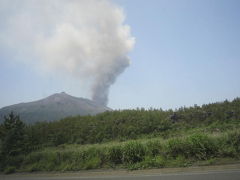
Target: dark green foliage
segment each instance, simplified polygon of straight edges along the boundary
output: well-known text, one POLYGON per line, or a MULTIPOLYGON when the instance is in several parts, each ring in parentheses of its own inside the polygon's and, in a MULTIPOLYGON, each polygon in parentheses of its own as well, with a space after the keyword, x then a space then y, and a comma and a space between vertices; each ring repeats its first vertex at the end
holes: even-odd
POLYGON ((15 116, 12 111, 7 118, 6 116, 3 125, 3 131, 1 139, 2 141, 2 153, 7 156, 15 156, 21 154, 24 150, 24 123, 21 121, 20 120, 19 116, 15 116))
POLYGON ((133 142, 130 142, 125 145, 124 146, 122 150, 123 152, 123 162, 132 164, 133 163, 139 162, 143 160, 144 156, 145 156, 146 150, 144 145, 140 143, 132 141, 133 142))
POLYGON ((149 156, 154 156, 162 154, 163 152, 164 147, 163 146, 161 142, 160 141, 160 140, 151 140, 146 143, 147 149, 148 150, 147 153, 149 156))
POLYGON ((173 157, 177 157, 179 155, 187 155, 187 149, 189 148, 184 140, 183 140, 179 138, 173 138, 175 139, 170 139, 168 142, 167 146, 169 155, 173 157))
POLYGON ((47 148, 44 150, 37 152, 33 152, 27 155, 23 162, 22 167, 24 171, 69 171, 87 169, 105 168, 118 166, 125 167, 129 169, 157 168, 168 167, 182 167, 189 166, 194 163, 204 160, 206 164, 212 164, 217 161, 217 158, 225 158, 227 157, 235 159, 239 159, 239 153, 236 153, 237 148, 233 142, 235 142, 230 135, 235 134, 239 134, 233 136, 236 137, 240 134, 238 133, 229 132, 229 133, 216 136, 217 135, 212 135, 196 134, 188 136, 184 138, 174 138, 163 141, 155 139, 150 143, 143 140, 137 140, 125 142, 90 145, 66 145, 65 149, 57 148, 47 148), (232 150, 226 153, 226 149, 223 149, 225 146, 232 150), (154 151, 154 154, 150 153, 154 151))
POLYGON ((177 138, 169 140, 168 145, 168 152, 170 155, 171 156, 176 157, 180 155, 185 157, 186 158, 193 158, 201 160, 206 159, 207 159, 212 156, 216 156, 217 154, 217 148, 218 148, 214 140, 206 135, 200 134, 195 134, 185 138, 177 138))
POLYGON ((240 115, 240 99, 237 98, 231 102, 226 101, 219 103, 204 105, 201 107, 197 106, 186 108, 180 108, 174 112, 171 110, 166 111, 153 109, 147 110, 142 109, 117 111, 106 112, 95 116, 84 116, 70 117, 59 121, 47 123, 39 123, 27 127, 27 134, 34 150, 45 146, 56 146, 67 143, 86 144, 107 142, 108 141, 117 140, 124 141, 124 140, 140 138, 144 136, 161 136, 165 138, 178 135, 176 133, 193 128, 202 127, 207 127, 209 131, 224 131, 233 128, 240 127, 239 123, 240 115))
POLYGON ((227 145, 234 147, 236 151, 236 153, 240 153, 240 131, 234 131, 229 133, 228 134, 228 138, 227 145))
POLYGON ((201 160, 202 159, 207 159, 211 157, 212 156, 216 156, 217 148, 215 141, 210 137, 206 135, 202 134, 194 134, 186 139, 187 143, 188 145, 189 143, 189 150, 186 152, 188 152, 190 157, 193 157, 201 160))
POLYGON ((218 139, 217 143, 218 145, 219 156, 222 157, 222 156, 227 157, 239 157, 240 159, 240 132, 239 130, 235 130, 227 133, 225 135, 218 139))
POLYGON ((166 163, 166 159, 162 156, 158 156, 154 157, 150 156, 145 156, 143 160, 143 161, 136 163, 132 164, 128 164, 128 169, 133 170, 141 169, 152 168, 160 168, 165 167, 166 163))
POLYGON ((16 168, 13 166, 9 166, 11 167, 7 167, 4 171, 4 174, 10 174, 15 172, 16 168))
POLYGON ((84 169, 90 169, 122 166, 131 169, 137 169, 155 167, 165 167, 188 166, 193 162, 202 161, 208 161, 219 158, 231 158, 235 159, 240 158, 240 99, 238 98, 231 102, 225 101, 221 103, 217 103, 187 108, 181 108, 175 111, 169 110, 165 111, 152 109, 148 110, 141 109, 106 112, 95 116, 84 116, 70 117, 59 121, 47 123, 47 122, 26 126, 20 120, 18 116, 11 114, 6 118, 6 122, 0 125, 0 166, 1 170, 5 170, 9 167, 14 167, 18 170, 22 168, 23 171, 74 171, 84 169), (115 141, 115 143, 108 143, 111 141, 115 141))
POLYGON ((28 133, 30 137, 34 138, 37 146, 41 145, 46 146, 50 145, 55 146, 66 143, 88 144, 93 143, 99 143, 114 140, 121 140, 134 139, 143 135, 151 133, 161 133, 166 131, 171 128, 171 122, 167 120, 168 114, 162 111, 155 110, 150 111, 126 110, 124 111, 119 111, 107 112, 94 116, 86 116, 82 117, 80 116, 67 118, 60 121, 48 123, 38 123, 34 125, 29 127, 28 133))
POLYGON ((120 146, 113 146, 108 149, 108 153, 109 161, 112 163, 117 164, 121 164, 123 160, 123 156, 122 147, 120 146))
POLYGON ((7 166, 16 166, 20 164, 22 160, 22 154, 24 154, 27 149, 26 144, 25 145, 26 141, 25 127, 24 123, 20 120, 19 116, 15 116, 12 111, 7 117, 6 117, 1 129, 1 135, 0 158, 1 162, 0 164, 0 168, 3 169, 7 166))

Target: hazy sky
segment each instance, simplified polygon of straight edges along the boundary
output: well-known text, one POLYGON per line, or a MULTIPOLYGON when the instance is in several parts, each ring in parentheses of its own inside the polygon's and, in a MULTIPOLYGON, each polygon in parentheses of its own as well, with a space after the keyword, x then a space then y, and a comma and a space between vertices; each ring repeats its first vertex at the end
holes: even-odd
MULTIPOLYGON (((135 46, 129 54, 131 62, 130 66, 120 75, 110 89, 109 102, 108 106, 112 108, 119 109, 142 107, 148 108, 151 107, 164 109, 220 101, 227 99, 231 100, 240 95, 240 1, 236 0, 118 0, 112 0, 112 2, 123 8, 126 17, 125 23, 131 27, 131 34, 135 39, 135 46)), ((83 83, 89 84, 87 82, 80 82, 77 78, 54 72, 50 73, 40 72, 26 59, 33 59, 34 56, 22 56, 14 50, 0 43, 0 107, 17 103, 31 101, 43 98, 51 94, 64 91, 74 96, 90 98, 89 87, 83 83)), ((5 20, 9 16, 14 13, 14 8, 7 6, 0 8, 0 33, 4 28, 5 20)), ((0 36, 0 41, 4 37, 0 36)), ((16 33, 19 33, 16 28, 16 33)))

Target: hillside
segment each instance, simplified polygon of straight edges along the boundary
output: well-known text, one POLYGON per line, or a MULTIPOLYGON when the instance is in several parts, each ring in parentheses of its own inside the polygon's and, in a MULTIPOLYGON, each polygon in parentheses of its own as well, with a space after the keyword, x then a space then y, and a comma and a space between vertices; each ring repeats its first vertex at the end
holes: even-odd
POLYGON ((152 109, 148 110, 143 109, 114 111, 110 111, 98 114, 94 116, 84 116, 68 117, 59 121, 38 123, 26 126, 14 115, 10 114, 6 122, 0 125, 0 171, 7 173, 16 171, 20 172, 45 171, 76 171, 86 169, 109 168, 123 168, 134 169, 153 168, 176 167, 206 165, 230 163, 237 163, 240 159, 240 98, 237 98, 232 101, 226 101, 197 106, 179 108, 175 111, 171 110, 152 109))
POLYGON ((176 111, 170 110, 165 111, 156 109, 147 110, 143 109, 114 111, 101 113, 95 116, 82 116, 70 117, 54 122, 37 124, 32 126, 35 137, 41 135, 38 144, 44 144, 44 143, 57 145, 66 143, 70 144, 72 143, 85 144, 100 143, 115 140, 123 140, 134 139, 148 136, 153 137, 158 136, 165 137, 180 136, 187 131, 191 131, 197 128, 202 128, 207 131, 223 131, 236 128, 239 126, 240 120, 240 98, 236 98, 232 102, 228 101, 220 102, 198 106, 180 108, 176 111), (53 137, 50 140, 49 137, 53 137))
POLYGON ((0 123, 3 122, 4 116, 4 115, 8 115, 12 110, 15 114, 19 114, 22 120, 27 123, 30 123, 46 121, 52 121, 59 120, 66 117, 70 116, 83 115, 94 115, 111 109, 107 107, 104 107, 99 105, 95 102, 87 99, 74 97, 63 92, 61 93, 54 94, 44 99, 39 100, 34 102, 22 103, 5 107, 3 107, 0 111, 0 123))

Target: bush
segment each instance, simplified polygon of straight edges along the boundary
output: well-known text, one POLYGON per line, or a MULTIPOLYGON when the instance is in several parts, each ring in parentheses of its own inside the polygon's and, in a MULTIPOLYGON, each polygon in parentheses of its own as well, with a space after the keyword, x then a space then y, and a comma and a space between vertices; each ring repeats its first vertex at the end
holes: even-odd
POLYGON ((128 167, 129 170, 143 169, 150 168, 161 168, 165 166, 166 159, 164 157, 160 156, 153 157, 151 156, 145 156, 143 161, 133 164, 129 164, 128 167))
POLYGON ((178 155, 180 156, 174 157, 176 158, 171 158, 167 159, 167 161, 165 163, 167 167, 185 167, 190 165, 190 162, 188 161, 187 160, 184 156, 178 155))
MULTIPOLYGON (((23 160, 21 166, 15 166, 13 163, 2 167, 9 167, 13 166, 17 168, 21 167, 21 170, 36 171, 74 171, 84 169, 93 169, 111 166, 121 164, 130 169, 134 169, 172 167, 178 167, 191 165, 193 163, 203 160, 209 164, 214 163, 211 159, 218 158, 223 158, 230 157, 236 159, 240 156, 239 149, 240 141, 239 143, 240 132, 230 132, 225 134, 208 136, 203 134, 194 134, 184 138, 175 138, 166 140, 161 143, 160 139, 158 139, 147 141, 145 139, 141 141, 140 140, 116 143, 108 144, 84 145, 86 146, 72 145, 68 145, 64 148, 47 148, 41 151, 31 153, 25 156, 24 161, 23 157, 10 160, 10 162, 19 162, 23 160)), ((11 167, 10 170, 5 170, 6 172, 11 170, 11 167)))
POLYGON ((169 140, 168 143, 167 148, 168 146, 168 152, 171 156, 176 157, 180 155, 185 157, 186 158, 195 158, 201 160, 207 159, 208 158, 212 156, 216 156, 217 154, 217 145, 215 140, 205 135, 201 134, 195 134, 183 139, 178 138, 169 140))
POLYGON ((188 152, 190 157, 193 157, 200 160, 204 160, 212 156, 214 156, 218 154, 216 153, 218 149, 217 150, 216 142, 211 138, 205 135, 201 134, 194 134, 186 139, 188 145, 187 146, 189 147, 188 152))
POLYGON ((146 149, 143 144, 141 144, 137 142, 131 141, 133 142, 130 142, 124 145, 123 150, 123 161, 126 163, 131 163, 129 164, 139 162, 143 160, 146 150, 146 149))
POLYGON ((218 141, 218 156, 220 157, 224 157, 239 158, 240 154, 240 133, 236 131, 232 131, 234 132, 229 132, 222 136, 217 139, 218 141))
POLYGON ((151 156, 155 156, 160 154, 163 153, 163 148, 161 143, 159 142, 161 141, 156 141, 157 140, 153 141, 150 141, 146 143, 147 149, 147 153, 151 156))
POLYGON ((10 166, 5 169, 4 170, 4 174, 10 174, 15 172, 16 168, 14 166, 10 166))
POLYGON ((90 159, 85 162, 84 169, 87 169, 85 170, 90 169, 95 169, 100 168, 101 164, 101 159, 98 157, 94 157, 90 159))
POLYGON ((33 152, 29 154, 25 157, 24 162, 26 164, 34 163, 35 162, 39 162, 41 159, 42 158, 41 153, 37 152, 33 152))
POLYGON ((226 143, 231 146, 234 147, 237 153, 240 153, 240 132, 238 131, 232 131, 234 132, 229 132, 227 135, 227 141, 226 143))
POLYGON ((121 147, 122 146, 111 146, 113 147, 109 147, 108 152, 108 157, 110 162, 115 164, 119 164, 122 163, 123 154, 122 151, 123 151, 121 147))
POLYGON ((156 168, 160 168, 164 167, 166 159, 161 156, 152 157, 150 156, 146 156, 142 162, 141 161, 142 168, 150 168, 154 167, 156 168))
POLYGON ((170 139, 167 143, 167 151, 169 155, 175 158, 176 157, 179 155, 181 155, 188 156, 188 152, 189 148, 187 143, 186 145, 186 141, 183 139, 177 138, 173 138, 175 139, 170 139))

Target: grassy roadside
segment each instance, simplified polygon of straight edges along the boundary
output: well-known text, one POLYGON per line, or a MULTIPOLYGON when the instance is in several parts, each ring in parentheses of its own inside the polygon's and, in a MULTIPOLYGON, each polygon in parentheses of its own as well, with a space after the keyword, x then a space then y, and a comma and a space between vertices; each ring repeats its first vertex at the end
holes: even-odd
POLYGON ((132 170, 139 169, 173 167, 186 167, 194 165, 207 165, 231 163, 240 160, 240 132, 236 130, 223 133, 211 133, 206 134, 202 133, 196 133, 182 137, 165 139, 159 138, 133 140, 122 142, 113 142, 100 144, 86 145, 79 145, 75 144, 69 145, 64 144, 57 147, 47 148, 39 151, 33 152, 25 156, 21 165, 18 169, 12 169, 15 167, 9 167, 5 169, 5 174, 13 171, 22 172, 47 171, 73 171, 104 168, 126 168, 132 170))

